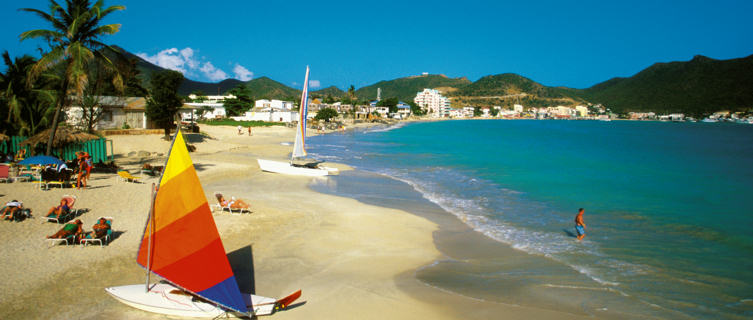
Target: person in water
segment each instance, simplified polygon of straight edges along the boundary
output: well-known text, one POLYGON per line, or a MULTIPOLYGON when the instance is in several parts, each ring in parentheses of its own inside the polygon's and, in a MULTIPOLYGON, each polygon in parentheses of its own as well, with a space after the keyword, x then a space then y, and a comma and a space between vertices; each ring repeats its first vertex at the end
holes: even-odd
POLYGON ((586 224, 585 224, 583 219, 584 209, 580 208, 578 213, 575 218, 575 229, 577 234, 577 238, 578 240, 582 240, 585 236, 585 232, 586 224))

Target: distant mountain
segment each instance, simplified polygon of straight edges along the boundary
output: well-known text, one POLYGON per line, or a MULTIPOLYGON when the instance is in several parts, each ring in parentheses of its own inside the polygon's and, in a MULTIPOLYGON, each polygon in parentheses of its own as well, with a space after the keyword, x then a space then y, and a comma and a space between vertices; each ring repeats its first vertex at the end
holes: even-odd
POLYGON ((509 107, 517 103, 530 107, 542 107, 562 105, 571 106, 586 103, 574 89, 545 86, 520 75, 509 73, 485 76, 476 81, 453 92, 448 93, 455 108, 469 105, 476 106, 505 106, 509 107))
POLYGON ((396 97, 400 100, 406 102, 412 102, 417 92, 421 91, 426 88, 443 88, 442 92, 447 92, 452 91, 470 84, 470 81, 465 78, 449 78, 443 75, 425 75, 421 76, 414 76, 385 81, 381 81, 369 86, 363 87, 356 90, 355 93, 359 100, 375 100, 377 96, 377 88, 381 88, 382 94, 382 98, 387 98, 396 97))
POLYGON ((199 91, 206 95, 224 95, 227 91, 236 87, 245 82, 235 79, 226 79, 218 83, 202 82, 189 79, 185 78, 183 82, 179 88, 179 94, 187 96, 192 93, 199 91))
POLYGON ((747 57, 727 60, 717 60, 702 56, 697 56, 686 62, 657 63, 629 78, 614 78, 578 92, 583 98, 593 103, 601 103, 617 112, 639 111, 680 112, 697 115, 707 114, 720 110, 741 111, 753 108, 753 55, 747 57))
MULTIPOLYGON (((378 88, 382 88, 382 98, 396 97, 405 102, 413 101, 416 93, 426 88, 438 89, 451 98, 454 107, 503 105, 508 106, 517 103, 534 107, 585 104, 602 104, 618 113, 632 111, 681 112, 693 115, 707 114, 719 110, 741 111, 753 108, 753 55, 744 58, 725 60, 719 60, 698 56, 687 62, 657 63, 628 78, 614 78, 585 89, 545 86, 523 76, 509 73, 486 76, 472 83, 464 77, 458 78, 449 78, 443 75, 432 75, 414 76, 382 81, 355 90, 359 100, 372 100, 376 98, 378 88)), ((266 77, 262 77, 245 82, 234 79, 227 79, 217 83, 202 82, 186 79, 180 88, 180 93, 186 95, 198 90, 210 95, 225 92, 241 84, 247 85, 255 98, 279 99, 296 101, 300 95, 300 91, 266 77)), ((140 79, 144 87, 148 88, 152 73, 164 69, 120 48, 126 57, 136 59, 140 79)), ((336 87, 330 87, 314 91, 311 95, 341 97, 347 93, 336 87)))
POLYGON ((532 80, 517 74, 506 73, 495 75, 485 76, 453 93, 454 96, 501 96, 518 94, 523 93, 548 98, 561 98, 572 97, 572 94, 565 89, 544 86, 532 80))
POLYGON ((325 97, 328 95, 334 97, 332 98, 337 98, 342 97, 346 95, 346 92, 340 89, 335 86, 331 86, 326 88, 311 92, 311 95, 315 95, 321 97, 325 97))

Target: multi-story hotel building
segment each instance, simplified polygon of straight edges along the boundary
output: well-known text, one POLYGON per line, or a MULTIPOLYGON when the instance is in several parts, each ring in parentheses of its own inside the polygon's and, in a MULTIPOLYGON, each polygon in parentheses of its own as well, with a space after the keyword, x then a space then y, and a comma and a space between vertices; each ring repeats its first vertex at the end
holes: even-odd
POLYGON ((449 116, 450 107, 450 103, 449 99, 441 95, 440 91, 433 89, 425 89, 421 92, 418 92, 414 100, 417 105, 427 110, 427 114, 437 118, 441 117, 445 117, 449 116))

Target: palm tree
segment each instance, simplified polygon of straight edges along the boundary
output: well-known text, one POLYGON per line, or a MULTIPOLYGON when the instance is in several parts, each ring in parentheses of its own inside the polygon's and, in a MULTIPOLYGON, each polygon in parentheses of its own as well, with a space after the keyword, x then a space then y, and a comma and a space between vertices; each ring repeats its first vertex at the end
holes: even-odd
MULTIPOLYGON (((102 36, 117 33, 122 25, 118 24, 99 25, 101 21, 108 15, 113 12, 125 9, 125 6, 113 6, 103 9, 104 1, 100 0, 92 5, 89 0, 65 0, 65 8, 53 0, 50 0, 50 13, 31 8, 24 8, 19 10, 33 13, 52 25, 52 30, 39 29, 23 32, 20 36, 21 41, 36 38, 41 38, 47 41, 50 48, 30 70, 27 85, 30 86, 39 75, 48 70, 60 68, 63 73, 61 86, 56 101, 56 107, 46 151, 48 156, 52 149, 52 143, 58 124, 60 111, 71 104, 70 94, 80 101, 88 82, 88 67, 91 60, 96 59, 102 61, 106 67, 114 69, 113 64, 102 52, 102 48, 112 48, 97 39, 102 36)), ((122 88, 122 77, 116 76, 112 83, 118 88, 122 88)))
POLYGON ((0 75, 0 88, 2 91, 0 97, 3 101, 3 111, 8 114, 4 118, 5 124, 5 128, 16 133, 21 123, 23 107, 25 99, 29 97, 30 93, 26 85, 27 74, 36 61, 33 57, 26 55, 22 57, 11 59, 7 50, 2 55, 3 61, 6 66, 6 72, 0 75))
POLYGON ((49 74, 45 74, 34 82, 35 89, 30 89, 27 85, 28 72, 37 61, 32 57, 27 55, 12 60, 6 50, 2 56, 6 67, 6 72, 0 75, 0 100, 3 100, 0 104, 5 123, 3 131, 12 135, 32 135, 48 126, 54 110, 51 106, 55 104, 57 96, 54 92, 60 82, 58 78, 49 74))

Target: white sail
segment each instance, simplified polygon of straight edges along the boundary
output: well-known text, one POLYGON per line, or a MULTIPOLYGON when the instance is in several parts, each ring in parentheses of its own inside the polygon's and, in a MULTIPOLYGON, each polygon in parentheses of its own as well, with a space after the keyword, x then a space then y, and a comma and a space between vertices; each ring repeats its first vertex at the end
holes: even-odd
POLYGON ((298 126, 295 140, 291 160, 294 159, 304 157, 307 155, 305 148, 306 126, 307 117, 308 95, 309 68, 307 65, 301 100, 299 114, 298 126))

